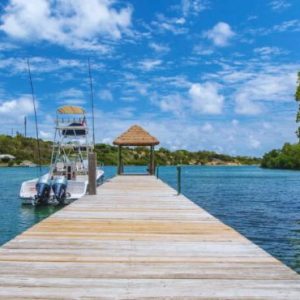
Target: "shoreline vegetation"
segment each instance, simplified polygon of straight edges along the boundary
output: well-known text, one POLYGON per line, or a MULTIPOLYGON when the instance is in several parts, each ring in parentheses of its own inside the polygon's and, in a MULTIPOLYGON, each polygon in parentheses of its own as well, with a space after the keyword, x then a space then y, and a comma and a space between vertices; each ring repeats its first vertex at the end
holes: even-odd
POLYGON ((283 147, 280 149, 275 149, 269 152, 264 155, 261 161, 261 167, 263 168, 276 169, 281 169, 300 170, 300 144, 295 144, 285 143, 283 147))
MULTIPOLYGON (((232 156, 224 154, 219 154, 212 151, 202 151, 192 152, 185 150, 181 150, 171 151, 161 147, 155 151, 156 164, 160 166, 177 165, 205 165, 210 166, 225 165, 230 166, 253 165, 259 165, 261 161, 260 158, 244 156, 232 156)), ((0 162, 0 166, 18 166, 34 164, 38 164, 38 152, 36 140, 33 138, 25 137, 19 134, 14 137, 7 135, 0 135, 0 154, 7 154, 12 155, 16 158, 14 160, 4 159, 0 162)), ((123 147, 122 153, 124 164, 131 165, 148 165, 150 153, 148 148, 144 147, 134 147, 136 148, 123 147)), ((95 151, 97 155, 98 162, 107 165, 117 165, 118 155, 118 147, 106 144, 95 144, 95 151)), ((41 165, 48 165, 50 162, 52 147, 52 142, 48 141, 40 140, 41 158, 41 165)))
MULTIPOLYGON (((300 170, 300 127, 298 127, 296 132, 299 142, 296 144, 285 143, 281 149, 276 149, 272 150, 264 155, 261 162, 261 168, 277 169, 281 169, 300 170)), ((296 90, 295 95, 295 99, 298 104, 298 107, 296 115, 296 123, 300 123, 300 72, 298 72, 298 77, 296 90)))

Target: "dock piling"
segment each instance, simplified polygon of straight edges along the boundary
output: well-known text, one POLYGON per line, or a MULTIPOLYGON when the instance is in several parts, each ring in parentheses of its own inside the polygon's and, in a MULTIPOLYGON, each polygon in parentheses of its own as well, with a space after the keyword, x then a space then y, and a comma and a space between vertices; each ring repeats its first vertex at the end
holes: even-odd
POLYGON ((96 176, 97 158, 96 153, 89 153, 88 156, 88 177, 89 185, 88 183, 89 191, 89 195, 96 195, 96 189, 97 185, 96 182, 96 176))
POLYGON ((181 193, 181 166, 177 166, 177 195, 180 195, 181 193))

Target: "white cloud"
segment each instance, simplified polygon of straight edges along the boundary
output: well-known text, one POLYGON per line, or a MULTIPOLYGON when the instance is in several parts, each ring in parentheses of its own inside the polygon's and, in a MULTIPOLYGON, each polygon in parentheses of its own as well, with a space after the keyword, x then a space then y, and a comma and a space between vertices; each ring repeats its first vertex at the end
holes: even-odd
POLYGON ((201 11, 206 10, 209 6, 209 2, 205 0, 182 0, 182 13, 184 17, 186 17, 190 14, 198 15, 201 11))
MULTIPOLYGON (((0 115, 9 119, 18 120, 22 119, 23 121, 24 116, 33 114, 33 109, 32 100, 30 96, 28 95, 24 95, 16 99, 0 102, 0 115)), ((38 102, 36 102, 36 106, 38 106, 38 102)))
POLYGON ((39 133, 40 133, 40 137, 44 139, 49 140, 51 137, 52 139, 52 133, 47 131, 40 130, 39 133))
POLYGON ((255 137, 251 135, 249 137, 249 143, 250 147, 254 149, 258 149, 261 145, 261 142, 255 137))
POLYGON ((239 87, 235 95, 236 106, 235 111, 241 114, 260 114, 263 110, 261 104, 257 102, 268 101, 285 101, 290 100, 294 92, 296 83, 296 72, 288 71, 283 69, 279 74, 278 70, 273 70, 273 72, 268 74, 264 73, 258 73, 251 79, 246 82, 239 87))
POLYGON ((252 101, 247 98, 247 93, 238 93, 235 100, 236 100, 235 112, 239 114, 248 115, 256 115, 261 113, 262 111, 263 110, 261 105, 252 101))
POLYGON ((201 128, 203 132, 211 132, 215 129, 213 127, 210 123, 206 123, 201 127, 203 128, 201 128))
POLYGON ((174 23, 181 25, 185 24, 186 22, 185 18, 175 18, 174 21, 174 23))
POLYGON ((56 97, 58 101, 58 103, 62 104, 81 105, 85 104, 86 102, 86 98, 87 96, 82 92, 84 91, 75 88, 71 88, 58 93, 56 97))
POLYGON ((206 82, 202 84, 197 83, 193 84, 189 90, 189 94, 191 98, 191 106, 193 110, 198 113, 217 114, 221 114, 223 106, 224 98, 219 92, 219 85, 213 82, 206 82))
POLYGON ((186 22, 185 18, 169 18, 165 16, 162 14, 158 14, 157 16, 157 20, 155 20, 151 23, 156 27, 155 29, 156 33, 158 31, 163 33, 167 31, 171 32, 176 35, 185 34, 188 32, 188 28, 183 26, 186 22))
POLYGON ((296 140, 292 123, 284 119, 280 127, 277 118, 270 123, 272 130, 264 128, 262 120, 254 120, 251 122, 246 122, 242 121, 237 124, 232 124, 231 120, 221 120, 217 117, 213 122, 205 120, 203 125, 190 119, 186 119, 181 117, 170 117, 160 118, 159 122, 152 116, 138 115, 136 111, 131 117, 121 117, 113 112, 111 113, 103 112, 101 113, 97 112, 96 117, 96 134, 98 142, 102 140, 111 141, 132 125, 138 123, 149 132, 160 140, 160 146, 175 150, 178 149, 185 149, 197 151, 202 150, 216 150, 223 153, 245 155, 261 155, 268 150, 279 147, 286 141, 294 141, 296 140), (212 130, 208 124, 214 125, 212 130))
POLYGON ((113 96, 110 90, 106 89, 105 90, 101 90, 99 93, 99 96, 100 100, 109 101, 113 101, 113 96))
POLYGON ((0 51, 9 51, 15 49, 19 48, 18 47, 17 45, 7 42, 0 42, 0 51))
POLYGON ((146 83, 140 82, 136 80, 134 80, 127 83, 127 84, 131 90, 133 95, 136 96, 138 94, 144 96, 146 96, 148 93, 148 89, 149 85, 146 83))
POLYGON ((170 51, 170 50, 169 46, 153 42, 149 44, 149 47, 155 51, 155 52, 160 53, 166 53, 170 51))
POLYGON ((271 47, 265 46, 267 47, 262 47, 256 48, 254 49, 254 53, 255 53, 262 56, 262 57, 269 58, 272 56, 277 55, 285 54, 287 52, 277 47, 271 47))
POLYGON ((298 19, 293 19, 291 20, 285 21, 279 24, 277 24, 270 28, 271 27, 265 28, 267 27, 255 28, 249 29, 248 32, 253 35, 263 35, 261 36, 268 35, 274 33, 293 32, 299 32, 300 30, 300 20, 298 19))
POLYGON ((84 96, 83 92, 81 92, 83 91, 75 88, 71 88, 66 90, 65 90, 59 93, 59 97, 68 98, 83 98, 84 96))
POLYGON ((131 15, 132 11, 131 7, 125 7, 118 10, 113 7, 115 1, 109 0, 92 0, 88 1, 74 0, 59 0, 55 1, 39 0, 32 1, 22 0, 10 0, 6 6, 2 16, 0 29, 12 38, 30 41, 45 41, 64 46, 68 48, 85 49, 105 52, 108 48, 100 40, 100 38, 120 39, 123 32, 127 31, 131 24, 131 15))
POLYGON ((269 4, 272 9, 272 10, 276 11, 280 11, 287 8, 291 6, 291 3, 285 0, 274 0, 269 3, 269 4))
MULTIPOLYGON (((86 70, 87 66, 86 67, 86 62, 74 59, 49 58, 35 56, 30 58, 30 66, 32 73, 42 72, 43 73, 47 72, 51 72, 62 69, 82 69, 86 70)), ((26 59, 22 58, 14 57, 10 57, 8 58, 4 58, 0 59, 0 69, 4 69, 6 74, 16 72, 18 73, 22 72, 27 73, 27 64, 26 59)))
POLYGON ((194 50, 195 54, 203 56, 208 56, 214 53, 214 50, 211 48, 205 47, 202 45, 196 45, 193 50, 194 50))
POLYGON ((161 97, 161 98, 158 103, 159 107, 160 107, 161 111, 166 112, 171 112, 175 115, 179 117, 179 116, 183 116, 185 111, 186 103, 185 99, 183 99, 180 95, 176 94, 172 94, 167 96, 161 97))
POLYGON ((249 21, 255 20, 258 19, 258 16, 254 15, 250 15, 247 19, 249 21))
POLYGON ((162 62, 162 61, 158 59, 146 59, 139 62, 139 64, 140 69, 142 69, 144 71, 150 71, 154 69, 163 63, 162 62))
MULTIPOLYGON (((276 25, 272 28, 271 32, 274 31, 281 32, 292 31, 296 32, 300 31, 300 20, 296 19, 292 19, 294 20, 285 21, 280 24, 276 25)), ((269 33, 270 31, 270 30, 266 32, 269 33)))
POLYGON ((162 84, 171 86, 173 90, 174 87, 179 88, 187 88, 191 86, 191 82, 185 77, 187 76, 178 75, 174 75, 176 76, 158 76, 154 78, 154 80, 157 84, 161 85, 162 84))
POLYGON ((228 45, 230 41, 235 35, 234 31, 231 29, 230 25, 224 22, 219 22, 210 30, 206 31, 204 34, 204 36, 213 41, 214 45, 217 46, 223 47, 228 45))

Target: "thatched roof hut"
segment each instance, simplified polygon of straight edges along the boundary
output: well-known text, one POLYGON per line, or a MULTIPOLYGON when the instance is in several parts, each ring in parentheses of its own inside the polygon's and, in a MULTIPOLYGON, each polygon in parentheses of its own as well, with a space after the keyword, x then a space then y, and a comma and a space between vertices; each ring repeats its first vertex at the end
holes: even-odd
POLYGON ((151 135, 145 130, 141 127, 137 125, 133 125, 125 132, 118 137, 113 141, 113 144, 119 146, 118 172, 118 174, 122 174, 123 172, 122 153, 122 146, 150 146, 150 162, 148 170, 149 170, 149 174, 153 175, 155 173, 154 154, 154 146, 159 144, 159 142, 155 137, 151 135))
POLYGON ((129 129, 114 140, 113 143, 114 145, 129 146, 151 146, 158 145, 159 141, 145 130, 141 127, 137 125, 132 125, 129 129))

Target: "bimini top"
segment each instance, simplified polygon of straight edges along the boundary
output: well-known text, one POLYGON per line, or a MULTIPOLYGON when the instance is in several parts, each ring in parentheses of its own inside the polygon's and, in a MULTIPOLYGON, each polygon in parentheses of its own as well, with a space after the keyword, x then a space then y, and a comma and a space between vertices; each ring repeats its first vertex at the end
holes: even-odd
POLYGON ((125 132, 114 140, 113 143, 114 145, 125 146, 152 146, 157 145, 160 143, 159 142, 156 138, 152 136, 146 131, 141 127, 137 125, 135 125, 131 127, 125 132))
POLYGON ((58 113, 63 114, 85 114, 85 110, 82 108, 78 106, 63 106, 57 109, 57 111, 58 113))

